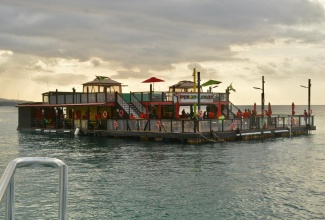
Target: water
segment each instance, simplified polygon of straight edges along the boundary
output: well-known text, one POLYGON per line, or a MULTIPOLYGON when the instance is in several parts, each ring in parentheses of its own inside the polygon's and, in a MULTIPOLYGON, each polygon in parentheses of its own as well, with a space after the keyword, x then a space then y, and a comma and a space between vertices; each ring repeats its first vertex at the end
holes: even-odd
MULTIPOLYGON (((17 109, 13 107, 0 107, 0 170, 1 176, 5 168, 12 159, 29 156, 46 157, 55 157, 62 160, 69 166, 68 199, 68 211, 69 219, 267 219, 324 219, 325 215, 325 106, 313 106, 313 112, 316 116, 317 131, 313 131, 311 135, 291 138, 281 138, 258 141, 202 144, 198 145, 116 139, 103 137, 76 137, 65 135, 17 132, 17 109)), ((22 168, 16 172, 16 219, 56 219, 58 215, 57 199, 58 191, 58 171, 51 168, 22 168)), ((273 114, 291 112, 291 106, 273 106, 273 114)), ((296 106, 296 112, 302 113, 306 106, 296 106)), ((4 219, 4 204, 0 208, 0 219, 4 219)))

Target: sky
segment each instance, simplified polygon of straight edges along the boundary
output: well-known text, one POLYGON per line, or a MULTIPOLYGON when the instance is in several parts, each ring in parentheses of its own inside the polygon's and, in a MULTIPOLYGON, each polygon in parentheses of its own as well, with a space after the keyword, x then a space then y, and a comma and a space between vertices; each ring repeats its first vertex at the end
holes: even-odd
POLYGON ((123 92, 149 91, 149 84, 140 83, 153 75, 166 81, 154 84, 155 91, 167 91, 168 87, 182 80, 193 80, 193 68, 200 72, 202 84, 210 79, 221 81, 218 87, 213 88, 213 92, 224 92, 231 82, 236 91, 230 94, 231 103, 238 105, 261 104, 261 91, 252 87, 262 87, 262 75, 265 80, 265 103, 276 105, 308 105, 308 90, 299 85, 308 86, 308 79, 311 79, 311 105, 325 105, 325 81, 325 0, 164 0, 160 1, 144 0, 125 0, 121 1, 103 0, 30 0, 26 1, 16 0, 1 0, 0 15, 0 98, 34 101, 42 101, 42 93, 55 90, 70 91, 75 87, 77 92, 82 92, 82 84, 94 79, 96 75, 107 76, 116 81, 123 83, 123 92))

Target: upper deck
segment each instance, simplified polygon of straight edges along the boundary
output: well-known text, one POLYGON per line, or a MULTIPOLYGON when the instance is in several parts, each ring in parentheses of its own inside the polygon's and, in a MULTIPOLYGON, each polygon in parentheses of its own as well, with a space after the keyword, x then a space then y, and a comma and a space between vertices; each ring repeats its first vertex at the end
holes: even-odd
MULTIPOLYGON (((42 94, 42 100, 43 104, 60 105, 64 105, 83 104, 87 105, 89 103, 96 104, 112 104, 116 102, 117 95, 116 92, 112 93, 100 92, 93 93, 75 92, 68 92, 50 91, 42 94)), ((175 92, 177 93, 169 92, 137 92, 133 93, 131 92, 129 93, 122 93, 121 95, 126 102, 131 102, 131 97, 135 97, 138 101, 142 102, 158 102, 162 104, 170 104, 178 102, 182 105, 190 105, 198 102, 198 92, 175 92)), ((220 101, 225 102, 229 101, 229 94, 225 93, 218 93, 200 92, 200 102, 203 104, 215 104, 220 101)))

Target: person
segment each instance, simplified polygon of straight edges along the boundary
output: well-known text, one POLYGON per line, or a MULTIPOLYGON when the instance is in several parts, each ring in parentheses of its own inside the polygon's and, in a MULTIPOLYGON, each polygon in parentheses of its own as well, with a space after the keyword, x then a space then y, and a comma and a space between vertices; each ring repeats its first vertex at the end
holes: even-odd
POLYGON ((242 113, 240 109, 238 109, 237 114, 236 113, 237 117, 242 117, 242 113))
POLYGON ((243 118, 249 118, 249 114, 246 108, 243 114, 243 118))
POLYGON ((131 113, 129 118, 132 120, 136 119, 135 118, 135 116, 131 113))
POLYGON ((101 125, 101 114, 99 111, 96 117, 97 121, 97 127, 99 128, 101 125))
POLYGON ((182 118, 186 118, 186 113, 184 108, 182 111, 182 118))
POLYGON ((214 118, 214 113, 212 111, 208 113, 208 118, 210 119, 214 118))
POLYGON ((145 118, 145 116, 143 112, 140 113, 140 118, 143 119, 145 118))
POLYGON ((307 118, 308 114, 306 110, 304 110, 304 119, 306 126, 307 124, 307 118))
POLYGON ((255 111, 250 111, 250 115, 248 116, 252 117, 255 117, 256 116, 255 111))
POLYGON ((208 112, 204 111, 203 116, 204 119, 207 119, 207 113, 208 112))
POLYGON ((199 132, 199 122, 197 117, 192 118, 194 119, 194 129, 193 127, 194 133, 199 132))

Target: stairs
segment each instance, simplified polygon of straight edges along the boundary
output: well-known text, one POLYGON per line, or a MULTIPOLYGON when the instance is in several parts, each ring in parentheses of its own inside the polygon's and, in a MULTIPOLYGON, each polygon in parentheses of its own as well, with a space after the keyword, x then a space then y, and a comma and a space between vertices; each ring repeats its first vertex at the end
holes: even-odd
POLYGON ((139 117, 140 113, 140 112, 133 103, 127 103, 119 93, 117 93, 117 100, 116 98, 117 103, 120 107, 127 115, 128 116, 130 116, 131 114, 137 119, 141 117, 139 117))

